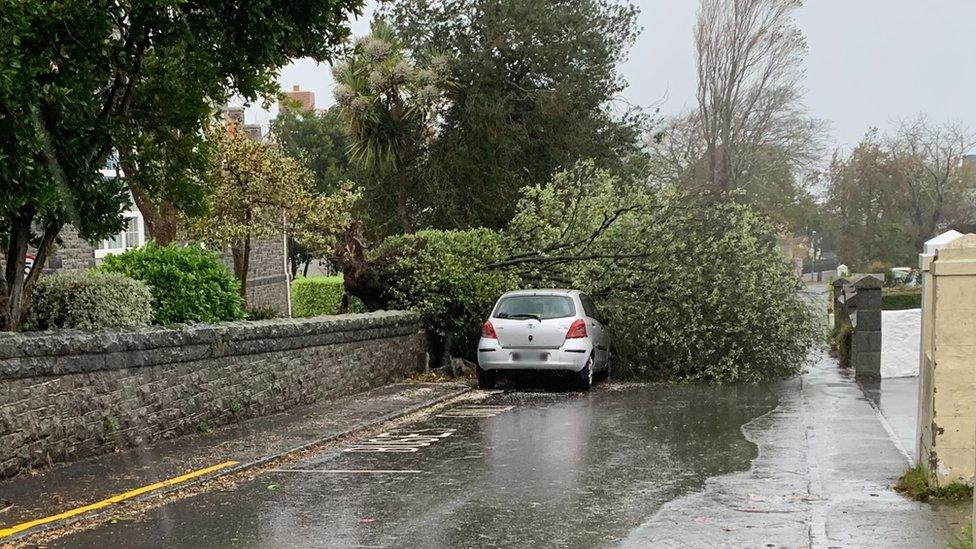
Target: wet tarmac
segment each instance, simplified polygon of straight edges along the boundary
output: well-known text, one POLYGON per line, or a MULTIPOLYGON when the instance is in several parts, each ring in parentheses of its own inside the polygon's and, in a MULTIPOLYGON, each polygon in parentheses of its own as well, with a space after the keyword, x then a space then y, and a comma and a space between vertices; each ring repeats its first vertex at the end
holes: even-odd
POLYGON ((707 479, 749 469, 758 448, 743 435, 742 426, 770 412, 779 404, 774 386, 682 386, 610 384, 588 393, 509 392, 491 395, 476 406, 464 405, 399 429, 392 435, 359 442, 288 465, 223 491, 205 493, 150 510, 130 520, 121 520, 54 541, 53 547, 594 547, 618 545, 666 503, 701 490, 707 479))

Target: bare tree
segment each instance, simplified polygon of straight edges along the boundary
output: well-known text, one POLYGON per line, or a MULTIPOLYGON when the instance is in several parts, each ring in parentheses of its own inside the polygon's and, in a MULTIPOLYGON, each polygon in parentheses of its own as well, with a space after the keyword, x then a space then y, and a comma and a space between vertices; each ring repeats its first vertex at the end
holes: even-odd
POLYGON ((887 143, 903 186, 906 213, 910 216, 914 250, 921 250, 924 242, 952 224, 964 225, 972 223, 976 217, 973 207, 973 198, 976 194, 976 172, 964 162, 965 154, 976 145, 976 136, 959 124, 931 125, 923 115, 913 120, 901 123, 897 134, 887 143))
POLYGON ((786 161, 794 168, 807 166, 820 157, 823 123, 807 116, 802 100, 802 63, 806 50, 805 40, 792 19, 792 13, 802 5, 802 0, 701 0, 695 32, 698 84, 698 121, 704 153, 704 165, 708 183, 719 193, 724 194, 742 186, 745 180, 763 167, 763 155, 772 149, 787 155, 786 161))

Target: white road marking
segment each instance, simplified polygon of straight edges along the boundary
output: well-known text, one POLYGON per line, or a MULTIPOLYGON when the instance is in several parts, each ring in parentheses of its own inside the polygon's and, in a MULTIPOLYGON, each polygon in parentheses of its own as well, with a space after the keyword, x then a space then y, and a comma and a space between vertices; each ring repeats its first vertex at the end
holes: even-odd
POLYGON ((329 470, 307 469, 273 469, 269 472, 309 473, 328 474, 398 474, 402 473, 409 474, 415 474, 424 473, 420 470, 358 470, 329 470))
POLYGON ((383 453, 409 453, 416 452, 454 433, 455 429, 423 429, 416 431, 404 433, 387 432, 354 444, 342 450, 342 452, 383 453))
POLYGON ((484 418, 493 417, 512 409, 514 406, 477 405, 476 405, 471 405, 447 410, 435 417, 450 418, 484 418))

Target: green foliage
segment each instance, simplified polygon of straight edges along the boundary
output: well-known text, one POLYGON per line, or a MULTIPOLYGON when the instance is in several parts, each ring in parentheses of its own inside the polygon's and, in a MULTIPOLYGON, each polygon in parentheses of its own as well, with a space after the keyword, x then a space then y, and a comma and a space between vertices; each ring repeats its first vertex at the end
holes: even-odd
MULTIPOLYGON (((239 2, 204 0, 190 3, 155 0, 135 2, 44 2, 17 0, 3 3, 0 18, 0 136, 0 243, 14 242, 6 261, 21 261, 26 242, 40 242, 39 256, 50 250, 62 226, 70 221, 85 239, 96 240, 117 232, 124 225, 120 213, 129 200, 125 181, 98 173, 113 150, 121 153, 135 194, 147 197, 147 203, 192 208, 202 197, 199 185, 208 152, 200 129, 212 119, 213 108, 235 94, 249 100, 276 94, 278 69, 297 56, 330 61, 348 36, 348 16, 361 8, 364 0, 311 0, 297 9, 291 0, 271 0, 242 6, 239 2)), ((0 291, 0 317, 19 318, 16 302, 0 291)), ((7 284, 18 296, 23 285, 19 269, 13 269, 7 284)), ((8 327, 11 318, 0 318, 8 327)))
POLYGON ((151 242, 142 247, 106 257, 99 270, 118 273, 146 282, 150 288, 156 323, 163 325, 192 322, 211 323, 244 318, 238 282, 215 253, 194 245, 181 246, 174 243, 166 246, 159 246, 151 242))
MULTIPOLYGON (((292 314, 296 317, 308 317, 339 314, 344 292, 344 284, 342 275, 335 276, 324 276, 295 279, 292 283, 292 314)), ((363 312, 362 303, 357 299, 353 298, 350 303, 350 312, 363 312)))
POLYGON ((925 502, 934 499, 957 501, 973 501, 973 487, 959 482, 952 482, 942 486, 932 486, 927 471, 920 465, 916 465, 902 475, 895 486, 895 490, 914 500, 925 502))
POLYGON ((599 165, 624 171, 635 158, 644 119, 636 109, 623 111, 619 96, 627 85, 617 72, 638 32, 636 6, 613 0, 571 0, 556 2, 541 0, 404 0, 383 5, 381 16, 390 23, 411 51, 442 51, 452 59, 447 76, 452 83, 436 116, 443 121, 417 173, 426 208, 423 212, 425 225, 440 228, 490 227, 501 230, 514 213, 520 188, 549 180, 555 171, 582 158, 594 158, 599 165))
POLYGON ((973 545, 973 525, 969 524, 962 528, 948 543, 948 549, 972 549, 973 545))
POLYGON ((539 286, 568 285, 587 291, 602 303, 613 334, 618 374, 635 378, 683 381, 754 382, 782 378, 797 373, 818 336, 814 316, 800 295, 795 274, 775 248, 776 232, 769 222, 746 206, 729 202, 718 203, 671 189, 649 191, 641 182, 629 183, 586 163, 555 177, 551 185, 527 188, 507 233, 513 257, 535 257, 534 263, 520 270, 525 281, 539 286))
POLYGON ((28 325, 34 330, 66 329, 94 330, 148 325, 152 318, 150 291, 146 284, 123 275, 93 271, 86 272, 64 271, 40 279, 34 291, 34 304, 28 317, 28 325))
POLYGON ((255 308, 248 308, 245 315, 247 320, 265 320, 277 318, 281 315, 273 307, 257 307, 255 308))
POLYGON ((831 331, 830 338, 831 351, 838 359, 839 364, 841 368, 850 368, 851 351, 853 330, 849 323, 843 322, 836 328, 831 331))
POLYGON ((883 310, 895 310, 916 309, 921 308, 921 289, 911 290, 902 290, 890 288, 883 288, 882 293, 881 306, 883 310))
POLYGON ((890 276, 890 271, 892 267, 891 263, 876 259, 867 262, 863 264, 861 269, 857 271, 867 274, 869 273, 874 274, 884 274, 887 280, 890 276))
POLYGON ((497 232, 484 229, 471 229, 462 231, 448 231, 430 230, 407 235, 388 237, 375 249, 373 263, 389 289, 388 299, 391 307, 418 311, 429 333, 444 340, 454 349, 464 356, 473 356, 481 325, 500 294, 518 287, 518 280, 511 274, 484 269, 485 265, 503 257, 502 241, 497 232))
POLYGON ((304 161, 314 177, 316 192, 328 194, 337 191, 341 183, 349 178, 349 161, 347 156, 348 138, 335 110, 331 109, 322 113, 291 107, 287 107, 271 123, 271 131, 287 156, 304 161))

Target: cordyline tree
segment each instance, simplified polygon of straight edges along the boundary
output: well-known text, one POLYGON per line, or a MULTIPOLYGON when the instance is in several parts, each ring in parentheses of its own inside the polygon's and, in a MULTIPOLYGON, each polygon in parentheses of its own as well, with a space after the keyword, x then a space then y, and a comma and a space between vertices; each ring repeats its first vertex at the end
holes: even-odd
POLYGON ((351 222, 351 210, 359 195, 347 184, 328 194, 314 193, 314 176, 303 163, 286 155, 277 143, 253 141, 233 126, 217 132, 210 137, 214 147, 215 176, 209 180, 207 206, 203 214, 189 220, 189 233, 215 249, 230 248, 233 256, 234 273, 240 282, 241 297, 246 300, 246 289, 252 244, 255 239, 279 236, 286 232, 299 243, 324 255, 333 248, 336 236, 351 222))
POLYGON ((249 99, 276 92, 275 71, 293 57, 331 58, 348 35, 347 16, 360 8, 363 0, 317 0, 300 4, 284 0, 261 2, 202 0, 193 3, 168 0, 68 0, 61 2, 10 1, 0 11, 0 116, 0 238, 4 247, 5 272, 0 291, 0 329, 15 329, 24 313, 30 292, 66 223, 72 223, 83 237, 94 241, 122 229, 121 210, 129 198, 123 181, 104 178, 98 171, 115 150, 131 173, 132 194, 146 215, 150 230, 165 240, 171 232, 154 221, 199 200, 197 168, 204 165, 201 129, 214 106, 233 93, 249 99), (30 246, 36 249, 33 267, 25 270, 25 256, 30 246))
MULTIPOLYGON (((372 24, 371 34, 358 39, 352 56, 332 68, 337 84, 334 90, 340 120, 344 123, 351 140, 350 159, 370 176, 366 192, 369 200, 393 204, 392 212, 401 232, 412 232, 414 228, 417 192, 411 172, 424 153, 427 145, 434 132, 433 115, 446 87, 447 58, 418 50, 408 51, 388 24, 378 20, 372 24)), ((384 216, 377 216, 377 221, 381 223, 384 216)))

